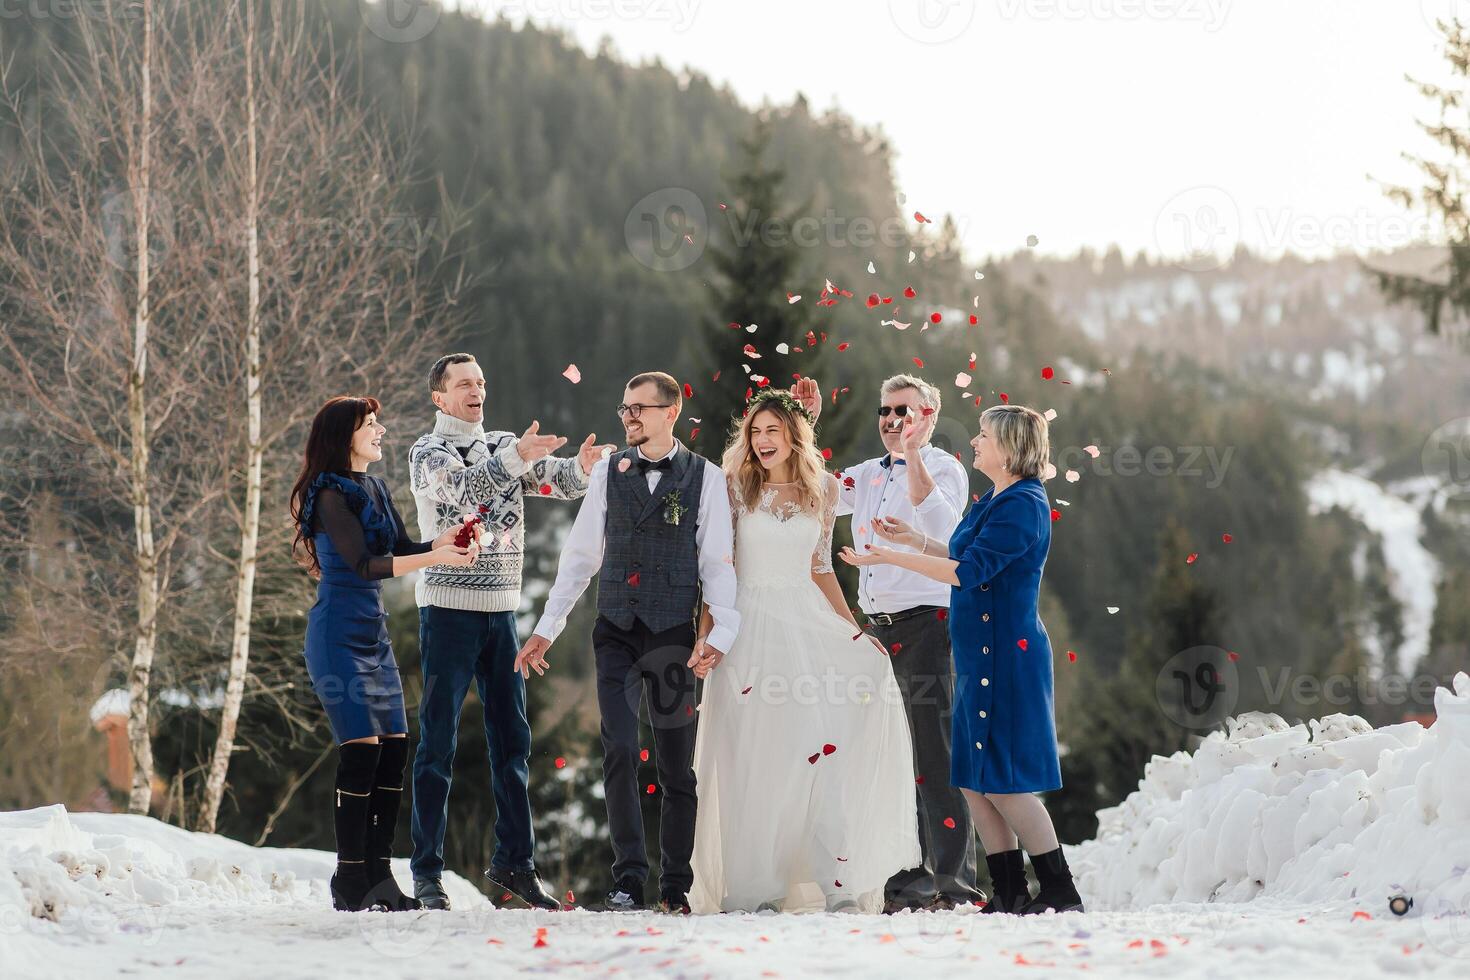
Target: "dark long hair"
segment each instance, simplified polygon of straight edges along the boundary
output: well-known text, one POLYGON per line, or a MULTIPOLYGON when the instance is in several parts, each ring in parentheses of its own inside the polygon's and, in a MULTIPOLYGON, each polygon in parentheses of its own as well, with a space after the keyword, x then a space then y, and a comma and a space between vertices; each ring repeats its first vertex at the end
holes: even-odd
POLYGON ((319 475, 326 473, 349 474, 351 459, 350 449, 353 436, 368 415, 380 413, 380 401, 369 396, 337 396, 328 400, 315 415, 310 428, 301 469, 290 495, 290 513, 295 529, 292 550, 293 556, 314 575, 320 573, 314 540, 309 530, 302 527, 302 514, 308 490, 319 475))

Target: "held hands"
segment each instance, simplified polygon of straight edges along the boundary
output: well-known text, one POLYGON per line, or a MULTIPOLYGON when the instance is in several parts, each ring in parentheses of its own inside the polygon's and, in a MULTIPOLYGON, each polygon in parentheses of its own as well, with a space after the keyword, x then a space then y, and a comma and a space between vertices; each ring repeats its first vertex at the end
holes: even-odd
POLYGON ((515 658, 513 669, 521 673, 524 678, 528 678, 530 670, 534 669, 540 677, 550 665, 544 656, 552 642, 537 634, 533 634, 521 649, 515 658))
POLYGON ((716 667, 721 663, 725 655, 722 651, 708 644, 704 637, 699 637, 693 649, 692 654, 686 665, 692 668, 696 678, 703 679, 716 667))
POLYGON ((815 379, 808 377, 802 377, 791 387, 790 392, 802 407, 812 414, 813 419, 818 419, 823 408, 821 390, 815 379))
POLYGON ((607 452, 614 451, 616 447, 610 444, 600 445, 595 444, 595 433, 590 433, 579 449, 578 458, 584 475, 590 475, 594 466, 607 452))
POLYGON ((516 443, 518 453, 525 462, 534 463, 558 449, 566 443, 566 438, 552 435, 542 435, 539 431, 539 420, 534 420, 516 443))
POLYGON ((922 552, 926 539, 925 535, 900 519, 893 517, 879 517, 873 521, 871 526, 875 534, 884 539, 898 545, 906 546, 922 552))

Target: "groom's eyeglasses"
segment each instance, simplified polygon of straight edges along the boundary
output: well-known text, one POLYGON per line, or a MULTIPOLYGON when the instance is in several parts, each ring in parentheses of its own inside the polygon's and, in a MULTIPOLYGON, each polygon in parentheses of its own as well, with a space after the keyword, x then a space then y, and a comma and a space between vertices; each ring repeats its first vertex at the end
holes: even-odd
POLYGON ((888 417, 890 413, 895 414, 900 417, 906 416, 909 411, 909 405, 900 405, 896 406, 882 406, 878 408, 877 412, 880 417, 888 417))
POLYGON ((663 408, 672 407, 672 403, 666 404, 619 404, 616 409, 617 413, 620 418, 629 417, 635 420, 640 417, 642 410, 649 408, 663 408))

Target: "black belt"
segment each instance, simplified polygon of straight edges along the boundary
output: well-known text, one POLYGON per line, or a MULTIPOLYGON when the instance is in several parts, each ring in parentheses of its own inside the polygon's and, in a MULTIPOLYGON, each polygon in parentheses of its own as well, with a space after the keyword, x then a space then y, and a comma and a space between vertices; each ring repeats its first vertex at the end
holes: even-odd
POLYGON ((893 614, 871 614, 867 616, 868 622, 882 626, 890 626, 897 622, 923 614, 936 612, 944 607, 933 605, 921 605, 893 614))

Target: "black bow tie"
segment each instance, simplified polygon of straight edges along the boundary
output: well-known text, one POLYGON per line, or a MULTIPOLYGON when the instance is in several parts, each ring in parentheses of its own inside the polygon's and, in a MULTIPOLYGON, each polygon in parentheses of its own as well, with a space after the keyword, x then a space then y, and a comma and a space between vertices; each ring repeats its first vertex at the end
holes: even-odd
POLYGON ((656 461, 647 459, 642 457, 638 458, 637 463, 640 474, 646 474, 650 469, 655 470, 668 471, 672 469, 673 461, 671 456, 656 461))

